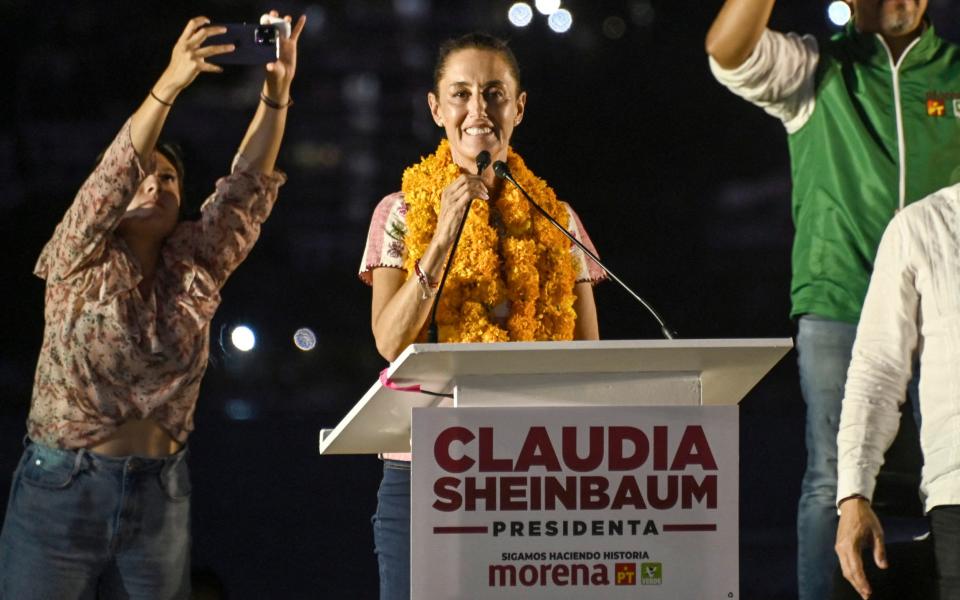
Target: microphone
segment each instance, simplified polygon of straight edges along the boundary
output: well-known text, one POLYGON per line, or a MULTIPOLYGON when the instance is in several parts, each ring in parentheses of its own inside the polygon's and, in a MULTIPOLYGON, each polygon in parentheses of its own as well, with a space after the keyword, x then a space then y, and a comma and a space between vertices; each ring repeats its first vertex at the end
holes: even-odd
MULTIPOLYGON (((472 197, 468 202, 465 210, 458 227, 451 250, 446 263, 443 274, 432 304, 427 336, 428 343, 438 343, 438 328, 436 317, 440 296, 444 288, 446 279, 453 261, 454 255, 472 204, 472 197)), ((491 157, 489 151, 483 150, 476 156, 477 176, 482 175, 482 172, 490 165, 491 157)))
POLYGON ((477 155, 476 159, 477 171, 477 176, 482 175, 483 171, 490 165, 491 160, 491 156, 489 152, 484 150, 477 155))
POLYGON ((508 181, 518 189, 535 209, 577 246, 612 279, 617 283, 639 302, 653 317, 659 325, 663 336, 667 339, 674 339, 677 333, 671 330, 656 310, 609 269, 581 242, 561 225, 534 200, 514 178, 510 172, 507 164, 502 161, 497 161, 492 165, 496 176, 508 181))

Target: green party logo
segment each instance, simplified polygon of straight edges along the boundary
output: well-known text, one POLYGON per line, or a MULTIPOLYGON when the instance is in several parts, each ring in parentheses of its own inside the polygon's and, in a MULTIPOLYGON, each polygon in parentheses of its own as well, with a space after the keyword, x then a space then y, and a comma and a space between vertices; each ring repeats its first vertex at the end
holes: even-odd
POLYGON ((641 585, 662 585, 662 563, 656 563, 650 562, 648 563, 641 563, 640 567, 641 571, 640 581, 641 585))

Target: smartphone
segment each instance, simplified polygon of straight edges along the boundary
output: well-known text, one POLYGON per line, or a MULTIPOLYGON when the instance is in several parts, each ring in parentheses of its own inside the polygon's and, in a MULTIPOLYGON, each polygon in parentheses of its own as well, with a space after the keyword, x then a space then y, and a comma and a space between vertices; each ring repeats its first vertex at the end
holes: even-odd
POLYGON ((232 52, 209 57, 206 61, 221 65, 258 65, 276 61, 279 54, 279 31, 274 25, 259 25, 243 23, 229 23, 216 25, 228 29, 225 33, 208 37, 202 46, 233 44, 236 49, 232 52))

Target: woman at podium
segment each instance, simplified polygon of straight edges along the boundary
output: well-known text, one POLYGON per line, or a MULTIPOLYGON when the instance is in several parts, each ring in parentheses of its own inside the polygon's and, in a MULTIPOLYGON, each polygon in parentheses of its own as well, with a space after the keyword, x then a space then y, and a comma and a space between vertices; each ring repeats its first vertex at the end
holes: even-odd
MULTIPOLYGON (((599 339, 592 285, 605 278, 602 270, 593 263, 526 200, 516 187, 497 178, 489 163, 503 161, 516 181, 555 219, 596 255, 592 242, 571 207, 558 199, 547 183, 532 173, 510 145, 513 132, 523 120, 527 95, 522 88, 517 60, 505 41, 474 32, 441 45, 427 102, 434 122, 445 134, 434 152, 404 170, 400 191, 386 196, 374 210, 359 275, 372 289, 371 325, 379 353, 391 362, 411 343, 426 340, 435 301, 435 325, 438 342, 489 342, 599 339), (453 256, 442 290, 440 285, 450 252, 453 256)), ((386 600, 409 598, 410 455, 384 455, 384 473, 373 523, 380 578, 380 598, 386 600)))

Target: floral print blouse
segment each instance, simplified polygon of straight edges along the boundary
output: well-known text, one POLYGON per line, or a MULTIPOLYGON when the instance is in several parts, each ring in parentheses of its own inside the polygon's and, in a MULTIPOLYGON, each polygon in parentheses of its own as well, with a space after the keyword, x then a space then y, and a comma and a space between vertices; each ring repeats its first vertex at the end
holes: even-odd
POLYGON ((200 220, 181 222, 163 245, 152 292, 144 298, 137 287, 142 277, 135 257, 115 231, 148 168, 134 152, 128 120, 110 146, 99 165, 87 179, 39 257, 34 273, 46 281, 44 336, 36 371, 27 429, 32 441, 63 449, 95 446, 129 419, 152 419, 182 444, 192 430, 200 383, 208 361, 210 322, 220 302, 220 288, 252 248, 286 178, 283 173, 252 173, 235 164, 232 174, 217 181, 215 192, 203 203, 200 220))

